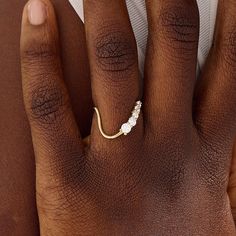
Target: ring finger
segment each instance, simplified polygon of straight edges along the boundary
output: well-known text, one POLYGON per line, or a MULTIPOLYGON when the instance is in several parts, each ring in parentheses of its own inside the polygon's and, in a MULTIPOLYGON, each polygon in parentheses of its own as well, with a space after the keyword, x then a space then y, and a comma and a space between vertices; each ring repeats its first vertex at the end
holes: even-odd
MULTIPOLYGON (((123 123, 127 122, 135 103, 139 98, 139 79, 137 51, 135 40, 128 14, 126 4, 124 0, 112 0, 98 1, 88 0, 84 1, 85 19, 85 25, 87 41, 88 52, 90 64, 92 84, 93 98, 95 105, 99 110, 103 124, 103 128, 104 132, 110 135, 117 133, 123 123)), ((102 140, 102 142, 106 140, 98 131, 97 121, 95 120, 92 136, 102 140)), ((96 145, 101 142, 96 141, 96 145)))

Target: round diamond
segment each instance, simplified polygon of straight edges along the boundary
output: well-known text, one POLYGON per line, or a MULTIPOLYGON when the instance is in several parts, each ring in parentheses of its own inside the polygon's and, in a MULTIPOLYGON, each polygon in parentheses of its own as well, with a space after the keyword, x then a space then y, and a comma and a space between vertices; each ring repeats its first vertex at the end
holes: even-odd
POLYGON ((141 105, 142 104, 141 101, 137 101, 136 103, 137 105, 141 105))
POLYGON ((135 111, 132 113, 132 116, 137 119, 139 116, 139 112, 135 111))
POLYGON ((141 109, 141 105, 136 105, 135 108, 135 110, 140 110, 141 109))
POLYGON ((137 122, 137 120, 133 117, 131 117, 128 122, 130 122, 128 123, 132 126, 135 126, 137 122))
POLYGON ((126 123, 122 125, 121 130, 124 134, 125 135, 126 135, 131 132, 131 128, 132 128, 130 124, 128 123, 126 123))

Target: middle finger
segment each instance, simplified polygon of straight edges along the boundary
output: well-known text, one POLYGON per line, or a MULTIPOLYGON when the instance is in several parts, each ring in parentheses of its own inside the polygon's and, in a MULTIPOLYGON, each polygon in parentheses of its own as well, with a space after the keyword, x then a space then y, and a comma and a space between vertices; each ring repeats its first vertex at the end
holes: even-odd
POLYGON ((161 122, 163 130, 165 130, 164 124, 168 125, 168 128, 179 128, 179 124, 184 127, 192 121, 192 106, 193 90, 196 76, 197 54, 199 30, 199 15, 196 0, 182 0, 178 1, 172 0, 165 1, 159 0, 158 1, 146 0, 149 25, 149 41, 146 63, 145 92, 144 90, 145 102, 144 106, 145 110, 145 118, 148 122, 147 125, 155 128, 161 122))

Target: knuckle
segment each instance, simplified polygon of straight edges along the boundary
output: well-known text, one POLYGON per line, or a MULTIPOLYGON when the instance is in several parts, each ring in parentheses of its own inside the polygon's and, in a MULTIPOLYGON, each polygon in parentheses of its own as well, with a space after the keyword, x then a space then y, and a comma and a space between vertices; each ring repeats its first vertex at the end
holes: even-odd
POLYGON ((103 71, 115 73, 132 71, 132 66, 135 64, 137 55, 136 46, 132 37, 128 36, 124 32, 117 30, 113 30, 109 32, 106 30, 102 29, 101 32, 95 40, 95 53, 98 67, 103 71))
POLYGON ((187 11, 184 7, 176 6, 172 6, 162 10, 159 16, 159 29, 156 29, 157 33, 161 35, 161 39, 159 40, 164 40, 164 43, 170 46, 175 49, 182 49, 180 50, 187 49, 195 49, 197 46, 199 30, 199 14, 197 8, 193 7, 187 11))
POLYGON ((48 85, 32 86, 32 91, 30 96, 29 111, 31 120, 41 124, 47 125, 51 125, 54 124, 59 121, 62 121, 66 109, 68 105, 67 97, 63 91, 58 85, 54 84, 52 84, 48 85))
POLYGON ((51 43, 44 42, 40 43, 36 42, 33 42, 28 45, 28 46, 21 50, 21 59, 24 65, 25 64, 30 64, 36 62, 36 63, 41 62, 50 63, 54 61, 54 60, 57 56, 57 51, 55 45, 51 43))

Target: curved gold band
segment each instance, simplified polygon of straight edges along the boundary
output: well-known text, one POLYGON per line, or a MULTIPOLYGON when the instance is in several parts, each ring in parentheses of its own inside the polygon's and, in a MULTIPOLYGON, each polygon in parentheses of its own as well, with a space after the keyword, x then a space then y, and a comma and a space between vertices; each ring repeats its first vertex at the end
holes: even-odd
POLYGON ((122 135, 126 135, 131 132, 132 128, 136 125, 137 121, 137 120, 139 117, 142 105, 142 103, 141 101, 137 101, 134 108, 132 112, 132 114, 127 123, 124 123, 121 127, 118 133, 113 135, 107 135, 103 130, 103 129, 100 112, 99 112, 98 108, 95 107, 94 109, 97 115, 98 125, 99 130, 103 137, 107 139, 115 139, 121 136, 122 135))
POLYGON ((98 123, 98 127, 100 132, 104 138, 109 139, 113 139, 117 138, 122 135, 123 135, 123 132, 121 130, 116 134, 115 135, 111 135, 111 136, 104 133, 101 120, 101 116, 99 110, 95 107, 94 109, 97 115, 98 123))

